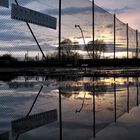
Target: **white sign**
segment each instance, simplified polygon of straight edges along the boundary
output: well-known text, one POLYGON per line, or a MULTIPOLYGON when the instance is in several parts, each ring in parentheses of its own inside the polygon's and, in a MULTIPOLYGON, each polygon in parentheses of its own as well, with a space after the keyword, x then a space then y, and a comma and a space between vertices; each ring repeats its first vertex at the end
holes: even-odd
POLYGON ((31 115, 28 117, 23 118, 16 120, 12 121, 11 123, 12 131, 12 135, 13 137, 21 134, 33 129, 43 126, 43 125, 51 123, 57 120, 57 110, 52 110, 50 111, 44 112, 39 114, 31 115))
POLYGON ((0 6, 7 7, 8 9, 9 5, 9 0, 0 0, 0 6))
POLYGON ((11 18, 13 19, 22 21, 30 23, 35 24, 42 26, 48 27, 49 28, 56 29, 57 19, 54 17, 44 14, 41 13, 27 8, 20 6, 18 6, 14 4, 12 4, 11 18))

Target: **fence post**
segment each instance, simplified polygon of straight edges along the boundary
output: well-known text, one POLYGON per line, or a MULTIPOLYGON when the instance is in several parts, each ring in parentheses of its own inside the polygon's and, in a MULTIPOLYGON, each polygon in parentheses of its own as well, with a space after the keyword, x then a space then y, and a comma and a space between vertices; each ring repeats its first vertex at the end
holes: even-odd
POLYGON ((62 14, 61 7, 61 0, 59 0, 59 36, 58 34, 59 38, 59 44, 58 48, 59 46, 58 51, 58 56, 59 62, 60 64, 61 58, 61 18, 62 14))
POLYGON ((136 80, 136 84, 137 92, 137 106, 139 106, 139 80, 137 76, 136 80))
POLYGON ((116 15, 114 13, 114 61, 116 57, 116 55, 115 57, 116 47, 116 15))
POLYGON ((136 30, 136 57, 138 60, 138 30, 136 30))
POLYGON ((129 95, 130 97, 129 92, 129 77, 127 77, 127 111, 129 114, 129 100, 130 98, 129 95))
POLYGON ((126 26, 127 26, 126 32, 127 38, 127 59, 129 59, 129 37, 128 26, 128 22, 126 26))
POLYGON ((95 57, 94 54, 94 46, 95 32, 95 9, 94 0, 92 0, 92 21, 93 27, 92 31, 93 41, 93 45, 92 43, 93 47, 93 62, 95 57))
MULTIPOLYGON (((59 87, 59 128, 60 140, 62 140, 62 105, 61 92, 61 87, 59 87)), ((61 80, 61 75, 59 78, 59 82, 61 82, 62 78, 61 80)))
POLYGON ((116 83, 115 82, 116 80, 114 75, 114 121, 116 124, 117 118, 117 110, 116 103, 117 103, 116 100, 117 102, 116 97, 116 83))
MULTIPOLYGON (((95 91, 94 82, 93 85, 93 138, 97 137, 96 136, 96 110, 95 112, 96 109, 96 105, 95 107, 96 103, 95 95, 95 91)), ((94 78, 94 74, 93 77, 93 82, 95 79, 94 78)))

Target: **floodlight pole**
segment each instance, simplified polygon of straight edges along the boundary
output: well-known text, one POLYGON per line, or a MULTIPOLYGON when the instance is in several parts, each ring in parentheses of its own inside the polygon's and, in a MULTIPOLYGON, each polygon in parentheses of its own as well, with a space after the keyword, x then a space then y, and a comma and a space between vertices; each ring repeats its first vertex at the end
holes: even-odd
POLYGON ((84 36, 83 31, 80 25, 75 24, 75 28, 79 27, 78 28, 80 29, 82 36, 84 44, 86 45, 84 36))
POLYGON ((90 54, 88 52, 87 46, 85 41, 85 37, 84 36, 83 31, 80 25, 75 24, 75 28, 79 28, 79 29, 81 32, 82 38, 86 49, 88 54, 90 60, 90 54))
POLYGON ((76 113, 80 113, 82 110, 83 109, 86 97, 86 91, 83 98, 82 104, 79 110, 77 108, 75 112, 76 113))

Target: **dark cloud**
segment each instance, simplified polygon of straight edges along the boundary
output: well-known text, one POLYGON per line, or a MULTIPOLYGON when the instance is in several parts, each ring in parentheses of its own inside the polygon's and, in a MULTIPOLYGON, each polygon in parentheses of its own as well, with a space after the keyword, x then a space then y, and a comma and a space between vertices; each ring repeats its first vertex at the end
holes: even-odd
MULTIPOLYGON (((20 45, 16 46, 15 45, 11 47, 9 46, 10 47, 5 46, 4 48, 0 48, 1 51, 7 51, 12 52, 10 51, 18 52, 27 51, 27 50, 31 52, 32 51, 39 51, 39 49, 37 45, 36 44, 34 45, 27 45, 29 44, 25 45, 22 45, 22 42, 20 45)), ((48 50, 46 51, 53 50, 51 51, 56 50, 56 47, 51 46, 48 44, 44 45, 41 45, 42 50, 48 50)))
MULTIPOLYGON (((62 15, 66 15, 81 14, 87 14, 92 13, 92 7, 90 6, 88 7, 70 7, 62 8, 62 15)), ((48 9, 50 10, 45 10, 45 13, 52 15, 58 15, 59 14, 59 10, 57 9, 48 9)), ((104 13, 105 13, 105 10, 104 10, 97 6, 95 6, 95 12, 104 13)))
MULTIPOLYGON (((17 0, 20 6, 21 4, 22 6, 27 4, 35 0, 17 0)), ((11 0, 11 3, 15 3, 15 0, 11 0)), ((37 1, 38 0, 36 0, 36 1, 37 1)))
MULTIPOLYGON (((29 37, 24 34, 20 32, 11 32, 5 31, 7 32, 0 32, 0 41, 9 41, 22 40, 31 40, 29 37)), ((6 26, 5 25, 5 27, 6 27, 6 26)))
POLYGON ((16 22, 15 20, 11 20, 10 17, 7 18, 4 18, 4 19, 3 18, 2 19, 0 19, 0 28, 1 28, 0 33, 1 34, 1 31, 3 32, 4 29, 5 31, 13 30, 15 26, 19 26, 18 24, 21 22, 16 22), (17 24, 17 23, 19 23, 17 24))
POLYGON ((130 10, 133 10, 135 8, 131 8, 127 6, 126 6, 122 8, 110 9, 105 9, 108 11, 118 14, 124 13, 130 10))
POLYGON ((62 9, 62 15, 66 15, 75 14, 80 14, 92 12, 92 8, 90 7, 70 7, 62 9))

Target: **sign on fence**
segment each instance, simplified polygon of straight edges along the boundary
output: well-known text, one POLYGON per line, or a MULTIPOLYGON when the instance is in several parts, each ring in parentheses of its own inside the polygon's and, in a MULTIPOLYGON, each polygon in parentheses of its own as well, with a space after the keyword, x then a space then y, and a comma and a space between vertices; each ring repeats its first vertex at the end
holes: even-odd
POLYGON ((35 24, 42 26, 48 27, 49 28, 56 29, 57 19, 54 17, 38 12, 24 7, 15 5, 16 4, 12 4, 11 18, 13 19, 22 21, 30 23, 35 24))
POLYGON ((23 118, 16 120, 15 120, 11 122, 12 132, 12 136, 16 136, 26 132, 33 129, 43 126, 43 125, 51 123, 57 120, 57 110, 52 110, 50 111, 49 111, 33 115, 31 115, 28 117, 23 118))
POLYGON ((8 9, 9 5, 9 0, 0 0, 0 6, 7 7, 8 9))

